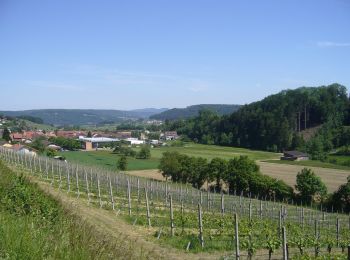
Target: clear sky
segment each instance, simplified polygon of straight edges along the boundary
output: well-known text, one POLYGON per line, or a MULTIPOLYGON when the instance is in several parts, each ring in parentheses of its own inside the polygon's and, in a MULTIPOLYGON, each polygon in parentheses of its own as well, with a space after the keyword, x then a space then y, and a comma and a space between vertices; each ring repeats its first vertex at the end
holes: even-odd
POLYGON ((252 1, 244 0, 123 0, 62 0, 52 1, 0 0, 0 110, 13 110, 47 108, 87 108, 128 109, 150 107, 182 107, 193 104, 210 103, 243 104, 258 100, 270 94, 289 88, 324 85, 337 82, 350 88, 350 1, 346 0, 263 0, 252 1))

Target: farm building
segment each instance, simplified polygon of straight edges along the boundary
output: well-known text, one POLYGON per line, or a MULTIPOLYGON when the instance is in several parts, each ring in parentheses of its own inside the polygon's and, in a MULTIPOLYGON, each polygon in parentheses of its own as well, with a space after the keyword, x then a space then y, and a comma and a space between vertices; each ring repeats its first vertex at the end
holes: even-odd
POLYGON ((296 151, 286 151, 283 153, 283 157, 282 155, 281 160, 300 161, 303 160, 309 160, 309 158, 308 154, 302 152, 296 151))
POLYGON ((79 139, 82 143, 83 148, 86 150, 91 150, 99 148, 101 145, 102 144, 106 143, 110 143, 119 141, 119 139, 110 138, 104 137, 91 137, 91 138, 80 136, 79 139))
POLYGON ((137 138, 128 138, 124 140, 128 141, 126 142, 130 142, 131 145, 140 145, 145 143, 145 142, 144 140, 140 140, 137 138))
POLYGON ((179 137, 176 131, 166 131, 164 134, 164 136, 165 140, 169 141, 170 140, 175 140, 179 138, 179 137))

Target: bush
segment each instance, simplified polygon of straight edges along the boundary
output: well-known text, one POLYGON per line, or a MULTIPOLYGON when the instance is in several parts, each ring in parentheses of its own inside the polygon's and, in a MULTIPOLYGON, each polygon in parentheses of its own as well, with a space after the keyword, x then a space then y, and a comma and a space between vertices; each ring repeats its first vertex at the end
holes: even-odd
POLYGON ((119 158, 117 166, 118 169, 123 171, 127 169, 127 157, 124 155, 123 155, 119 158))
POLYGON ((325 185, 322 181, 320 177, 316 176, 314 172, 310 169, 304 168, 302 171, 297 174, 296 181, 296 188, 299 192, 300 198, 306 202, 310 202, 316 198, 316 197, 320 197, 322 201, 322 199, 327 193, 327 189, 325 185))
POLYGON ((151 154, 149 146, 145 146, 147 145, 143 146, 142 146, 140 151, 139 152, 138 154, 137 152, 137 159, 149 159, 151 156, 151 154))
POLYGON ((333 206, 335 210, 344 211, 348 213, 350 212, 350 176, 348 176, 347 181, 348 182, 340 186, 338 190, 335 192, 333 194, 330 200, 330 206, 333 206))

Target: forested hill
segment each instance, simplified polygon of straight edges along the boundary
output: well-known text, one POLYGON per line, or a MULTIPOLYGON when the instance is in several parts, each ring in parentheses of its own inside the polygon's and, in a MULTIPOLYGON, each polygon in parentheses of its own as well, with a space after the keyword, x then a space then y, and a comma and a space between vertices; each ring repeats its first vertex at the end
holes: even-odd
POLYGON ((170 109, 158 114, 153 115, 150 117, 151 119, 162 120, 170 120, 185 119, 195 117, 199 115, 199 111, 204 110, 210 110, 220 115, 223 115, 230 114, 235 111, 239 109, 240 105, 236 105, 216 104, 198 104, 200 105, 195 105, 189 106, 185 108, 176 108, 170 109))
POLYGON ((144 109, 140 109, 127 111, 117 110, 83 109, 41 109, 35 110, 13 111, 0 111, 0 114, 16 117, 22 116, 23 117, 40 118, 45 124, 60 125, 76 125, 99 124, 105 122, 120 122, 126 119, 148 118, 150 116, 164 111, 168 109, 161 109, 148 108, 144 109))
MULTIPOLYGON (((237 111, 229 115, 221 116, 221 117, 207 111, 201 112, 198 117, 185 121, 180 120, 169 124, 169 128, 175 128, 182 134, 186 135, 193 140, 201 143, 226 145, 243 147, 266 150, 280 151, 294 148, 300 144, 300 136, 297 134, 304 129, 322 124, 327 125, 337 126, 349 123, 349 101, 346 88, 338 84, 333 84, 328 86, 314 87, 304 87, 293 90, 285 90, 277 94, 269 96, 260 101, 243 106, 237 111)), ((323 140, 324 143, 334 141, 332 140, 323 140)))

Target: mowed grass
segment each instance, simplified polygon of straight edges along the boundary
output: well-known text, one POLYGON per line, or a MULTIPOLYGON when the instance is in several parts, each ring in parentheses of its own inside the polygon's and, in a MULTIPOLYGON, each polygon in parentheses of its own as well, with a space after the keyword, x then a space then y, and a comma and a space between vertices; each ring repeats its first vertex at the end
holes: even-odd
MULTIPOLYGON (((202 157, 210 160, 215 157, 218 157, 229 160, 236 156, 245 155, 254 160, 262 160, 275 159, 279 157, 279 155, 275 153, 251 150, 242 148, 226 147, 211 145, 207 145, 188 143, 181 147, 171 147, 151 148, 151 158, 146 160, 128 157, 128 170, 137 170, 156 169, 158 166, 163 153, 167 151, 176 151, 182 154, 185 154, 189 156, 193 156, 202 157)), ((63 152, 59 155, 65 156, 68 161, 82 163, 89 166, 97 166, 109 169, 110 170, 116 170, 119 155, 114 154, 110 151, 74 151, 70 152, 63 152)), ((139 148, 135 148, 135 152, 139 150, 139 148)))
POLYGON ((265 162, 281 164, 290 165, 296 165, 310 167, 316 167, 332 169, 346 170, 350 170, 350 166, 341 165, 340 163, 350 160, 350 156, 344 156, 330 155, 329 158, 331 159, 335 159, 337 160, 337 164, 328 162, 322 162, 317 160, 297 161, 277 160, 266 160, 265 162))
MULTIPOLYGON (((115 154, 110 151, 106 151, 72 151, 62 152, 59 154, 63 156, 70 162, 81 163, 90 166, 105 168, 109 170, 116 171, 117 169, 117 163, 120 157, 118 154, 115 154)), ((157 168, 159 162, 159 158, 154 157, 146 160, 129 157, 127 158, 128 164, 128 170, 136 170, 153 169, 157 168)))

